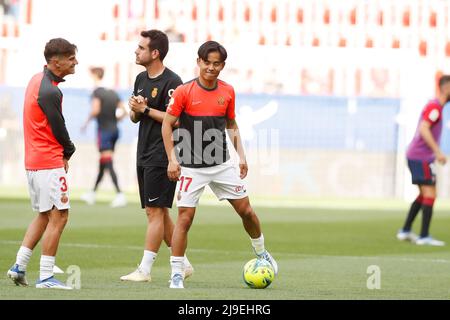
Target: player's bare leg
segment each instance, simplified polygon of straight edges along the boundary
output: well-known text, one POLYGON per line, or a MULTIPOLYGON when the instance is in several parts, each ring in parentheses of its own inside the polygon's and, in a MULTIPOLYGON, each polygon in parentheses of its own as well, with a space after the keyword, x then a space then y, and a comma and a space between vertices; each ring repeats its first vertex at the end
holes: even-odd
POLYGON ((148 222, 145 239, 145 249, 153 252, 157 253, 164 237, 164 214, 165 216, 164 208, 156 207, 145 207, 148 222))
POLYGON ((50 288, 70 290, 72 288, 55 279, 53 276, 54 274, 55 258, 58 248, 60 239, 68 220, 68 216, 69 212, 68 209, 60 210, 54 207, 48 214, 48 223, 42 239, 42 253, 40 263, 40 270, 39 281, 36 285, 36 288, 50 288))
POLYGON ((270 253, 265 249, 264 242, 264 237, 261 231, 261 228, 259 220, 256 214, 250 204, 249 198, 247 197, 240 199, 230 199, 228 200, 241 218, 245 229, 249 236, 251 240, 252 246, 257 257, 262 258, 266 260, 271 263, 274 269, 275 275, 277 275, 278 271, 278 267, 277 263, 270 253))
POLYGON ((49 221, 48 216, 48 211, 43 213, 39 213, 33 220, 28 227, 23 240, 20 248, 17 254, 16 261, 13 267, 8 270, 7 275, 16 285, 24 286, 28 286, 28 282, 26 278, 26 271, 27 265, 32 255, 32 251, 35 247, 41 238, 46 228, 49 221))
MULTIPOLYGON (((148 221, 145 239, 145 248, 141 263, 136 270, 129 274, 121 277, 120 279, 124 281, 147 282, 151 282, 151 270, 162 242, 164 240, 170 249, 172 233, 173 235, 174 224, 170 218, 168 208, 154 207, 146 207, 146 212, 148 221)), ((185 258, 187 270, 189 270, 188 276, 192 275, 193 269, 186 257, 185 258)))
POLYGON ((194 218, 195 212, 195 208, 189 207, 179 207, 178 218, 174 230, 172 238, 172 255, 170 259, 171 266, 172 270, 170 288, 184 288, 183 282, 184 278, 185 269, 184 262, 184 256, 187 245, 188 232, 192 224, 194 218))
POLYGON ((164 217, 165 213, 164 208, 156 207, 146 207, 145 208, 148 222, 145 236, 144 251, 141 262, 137 269, 129 274, 121 277, 121 281, 150 282, 151 280, 151 270, 164 237, 164 217))
POLYGON ((259 220, 253 209, 250 204, 248 196, 244 198, 238 199, 228 200, 238 214, 241 218, 245 229, 249 235, 253 239, 261 237, 261 229, 259 220))
POLYGON ((42 246, 42 255, 54 256, 56 255, 61 235, 63 231, 68 220, 68 209, 60 210, 54 208, 49 212, 48 217, 49 221, 46 229, 43 235, 42 246))
POLYGON ((50 212, 45 212, 43 213, 39 213, 33 220, 28 227, 23 240, 22 245, 23 246, 33 250, 41 238, 45 231, 49 221, 48 214, 50 212))
MULTIPOLYGON (((170 252, 170 255, 172 255, 172 250, 171 245, 172 237, 174 230, 174 224, 170 216, 168 208, 163 208, 165 209, 164 222, 164 240, 170 252)), ((194 273, 194 269, 192 265, 188 259, 186 254, 185 252, 184 259, 185 269, 185 273, 184 277, 187 278, 189 277, 194 273)))
POLYGON ((167 246, 170 247, 171 247, 171 242, 174 229, 174 224, 170 216, 168 208, 163 208, 165 209, 164 218, 164 240, 167 246))

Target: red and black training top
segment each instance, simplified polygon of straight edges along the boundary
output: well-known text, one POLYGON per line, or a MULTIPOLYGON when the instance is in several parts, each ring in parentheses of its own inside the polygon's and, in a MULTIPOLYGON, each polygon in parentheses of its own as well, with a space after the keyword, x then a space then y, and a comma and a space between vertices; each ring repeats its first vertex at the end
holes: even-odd
POLYGON ((232 86, 218 79, 216 87, 209 89, 202 86, 197 78, 178 87, 173 94, 167 112, 172 115, 179 118, 180 124, 180 128, 174 134, 174 139, 179 141, 177 146, 180 165, 193 168, 209 167, 221 164, 229 160, 230 157, 227 149, 225 128, 226 130, 227 119, 231 120, 235 119, 235 93, 232 86))
POLYGON ((59 168, 64 166, 63 157, 69 159, 75 151, 75 147, 70 139, 62 112, 62 105, 63 95, 57 85, 64 80, 54 74, 45 66, 43 72, 34 75, 28 84, 25 95, 23 116, 25 151, 25 166, 27 170, 38 170, 59 168))

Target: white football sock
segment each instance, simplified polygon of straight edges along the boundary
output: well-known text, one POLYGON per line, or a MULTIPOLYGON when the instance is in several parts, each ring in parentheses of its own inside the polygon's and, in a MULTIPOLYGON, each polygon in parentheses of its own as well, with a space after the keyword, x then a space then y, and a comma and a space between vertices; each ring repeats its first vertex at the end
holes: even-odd
POLYGON ((261 236, 259 238, 253 239, 251 238, 252 247, 254 248, 256 254, 258 255, 262 254, 265 250, 264 243, 264 237, 262 233, 261 232, 261 236))
POLYGON ((53 276, 53 268, 55 264, 55 256, 49 256, 41 255, 40 264, 40 273, 39 277, 41 281, 49 278, 53 276))
MULTIPOLYGON (((185 266, 192 266, 189 260, 188 259, 186 253, 184 256, 184 262, 185 266)), ((171 255, 172 253, 171 247, 168 247, 168 249, 170 253, 171 255)))
POLYGON ((28 264, 32 254, 32 250, 26 247, 22 246, 21 246, 17 253, 16 259, 16 263, 18 266, 19 271, 26 271, 27 265, 28 264))
POLYGON ((174 275, 175 274, 180 274, 184 275, 184 257, 171 256, 170 258, 171 270, 172 268, 171 275, 171 279, 174 275))
POLYGON ((151 269, 153 264, 156 259, 157 255, 157 253, 148 250, 144 250, 144 252, 141 263, 140 262, 139 268, 141 271, 147 275, 151 273, 151 269))

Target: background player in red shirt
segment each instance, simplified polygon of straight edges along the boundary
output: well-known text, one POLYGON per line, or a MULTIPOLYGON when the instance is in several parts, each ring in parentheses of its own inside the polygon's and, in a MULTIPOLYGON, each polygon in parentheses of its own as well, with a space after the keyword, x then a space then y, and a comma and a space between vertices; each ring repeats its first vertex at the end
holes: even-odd
POLYGON ((252 245, 257 257, 265 259, 271 263, 276 275, 278 271, 277 263, 265 248, 259 220, 250 204, 245 187, 242 181, 247 175, 248 167, 235 117, 235 94, 232 86, 218 79, 219 74, 223 70, 227 56, 226 48, 214 41, 208 41, 201 45, 198 51, 197 64, 199 68, 199 77, 178 87, 173 94, 162 125, 162 134, 169 163, 167 171, 170 180, 177 181, 177 204, 179 212, 172 239, 172 252, 171 261, 172 271, 170 288, 183 288, 184 273, 183 256, 187 246, 187 234, 193 221, 196 207, 204 189, 207 184, 221 201, 227 199, 241 218, 245 229, 250 236, 252 245), (225 129, 227 129, 231 140, 240 158, 239 168, 240 176, 230 162, 230 158, 226 144, 226 138, 225 129), (173 135, 183 137, 177 147, 179 153, 175 155, 172 137, 172 127, 178 119, 181 127, 173 135))
POLYGON ((25 150, 25 164, 28 181, 32 207, 38 214, 28 227, 21 246, 17 254, 16 262, 7 273, 8 277, 12 279, 16 285, 27 286, 26 269, 34 248, 42 237, 42 253, 40 261, 40 269, 39 280, 36 284, 36 288, 72 289, 53 277, 53 269, 60 238, 68 219, 69 205, 69 188, 66 174, 69 168, 68 161, 76 150, 68 134, 62 112, 62 100, 63 96, 57 85, 63 81, 65 76, 75 73, 75 67, 78 63, 76 56, 77 47, 61 37, 49 41, 45 47, 44 54, 47 64, 42 72, 35 75, 30 81, 27 87, 24 102, 23 118, 25 150))

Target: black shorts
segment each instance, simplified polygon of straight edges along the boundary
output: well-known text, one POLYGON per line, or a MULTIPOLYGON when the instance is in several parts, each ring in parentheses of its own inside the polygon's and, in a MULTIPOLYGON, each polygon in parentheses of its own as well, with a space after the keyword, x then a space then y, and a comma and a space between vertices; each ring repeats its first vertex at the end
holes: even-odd
POLYGON ((141 208, 150 207, 172 208, 173 200, 176 186, 176 182, 173 182, 168 179, 166 167, 147 167, 137 166, 137 174, 141 204, 141 208))

